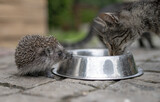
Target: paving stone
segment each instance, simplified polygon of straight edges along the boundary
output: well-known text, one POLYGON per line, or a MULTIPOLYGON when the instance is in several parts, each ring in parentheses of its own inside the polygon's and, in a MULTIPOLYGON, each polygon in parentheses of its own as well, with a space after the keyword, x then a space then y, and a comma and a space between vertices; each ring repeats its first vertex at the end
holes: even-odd
POLYGON ((39 95, 47 97, 58 98, 69 97, 73 95, 82 94, 86 93, 91 90, 94 90, 94 88, 86 85, 84 85, 73 83, 65 82, 58 81, 54 82, 44 85, 37 87, 34 88, 26 91, 24 93, 35 95, 39 95))
MULTIPOLYGON (((6 56, 1 57, 0 55, 0 64, 4 66, 4 65, 8 65, 12 63, 15 63, 15 60, 13 55, 8 55, 6 56)), ((0 69, 3 68, 1 65, 0 69)))
POLYGON ((13 56, 11 57, 4 57, 4 59, 0 59, 0 65, 3 65, 0 68, 0 83, 7 83, 13 85, 19 86, 25 88, 30 88, 35 87, 42 84, 50 82, 55 81, 55 79, 53 79, 42 77, 27 77, 19 76, 15 75, 17 74, 17 68, 13 60, 14 59, 13 56))
POLYGON ((136 66, 139 68, 139 66, 145 63, 144 61, 135 61, 136 66))
POLYGON ((151 71, 152 73, 152 71, 156 72, 160 72, 160 62, 146 62, 139 66, 141 68, 145 71, 151 71))
POLYGON ((155 55, 157 56, 152 56, 154 57, 150 60, 156 62, 160 62, 160 55, 155 55))
POLYGON ((2 78, 6 78, 11 76, 16 73, 17 73, 17 68, 14 61, 14 56, 12 55, 8 56, 10 55, 8 55, 4 57, 0 57, 0 80, 2 78))
POLYGON ((7 68, 3 70, 0 70, 0 80, 2 80, 9 77, 13 76, 17 73, 17 69, 12 68, 8 69, 10 68, 7 68))
MULTIPOLYGON (((2 86, 0 86, 0 96, 4 95, 2 96, 7 95, 13 93, 15 93, 19 91, 19 89, 13 89, 8 87, 2 86)), ((0 85, 1 85, 1 84, 0 83, 0 85)))
POLYGON ((91 92, 84 96, 80 96, 77 98, 71 98, 70 101, 73 102, 159 102, 160 100, 160 85, 150 83, 142 82, 144 81, 139 81, 132 79, 128 79, 130 80, 123 80, 111 85, 105 89, 103 90, 99 90, 91 92))
POLYGON ((157 58, 151 60, 155 61, 159 61, 160 63, 160 57, 155 57, 157 58))
POLYGON ((99 89, 102 89, 108 86, 113 83, 115 83, 115 81, 92 81, 78 80, 70 79, 66 79, 62 81, 67 82, 68 82, 80 84, 85 85, 91 86, 99 89))
POLYGON ((141 97, 141 99, 145 101, 143 102, 149 101, 147 102, 151 101, 150 102, 154 100, 156 100, 153 102, 159 102, 160 100, 160 84, 156 84, 142 81, 131 79, 127 80, 124 80, 109 86, 109 87, 106 88, 106 90, 112 90, 112 91, 120 94, 127 95, 129 97, 139 98, 140 95, 141 97))
POLYGON ((147 92, 152 91, 159 92, 160 94, 160 84, 158 84, 147 82, 142 81, 133 79, 129 79, 127 80, 122 80, 117 83, 113 84, 108 87, 107 88, 107 89, 111 89, 117 92, 125 92, 129 93, 132 92, 130 93, 134 92, 132 93, 137 92, 143 92, 143 91, 147 92))
POLYGON ((99 91, 92 92, 89 94, 85 96, 76 98, 71 98, 69 102, 159 102, 159 99, 158 98, 154 99, 152 96, 148 95, 144 96, 138 95, 134 94, 136 95, 131 94, 133 95, 123 94, 118 93, 108 90, 97 90, 99 91))
POLYGON ((33 96, 18 94, 12 94, 14 95, 11 95, 7 96, 9 95, 1 97, 0 98, 0 102, 58 102, 58 100, 45 97, 37 96, 33 96))
POLYGON ((153 83, 157 83, 158 84, 159 83, 160 85, 160 73, 155 73, 147 72, 143 72, 145 73, 141 76, 134 79, 136 79, 148 82, 153 83))
POLYGON ((4 66, 2 65, 0 69, 0 79, 3 78, 7 78, 15 75, 16 73, 17 75, 17 69, 15 65, 14 64, 10 64, 6 66, 4 66), (3 67, 3 68, 2 69, 2 67, 3 67))
POLYGON ((144 102, 160 102, 160 51, 156 50, 151 50, 135 49, 134 48, 133 53, 135 60, 137 66, 139 66, 145 70, 144 75, 141 76, 136 78, 132 79, 117 81, 85 81, 81 80, 67 79, 56 81, 55 79, 51 79, 43 77, 21 77, 16 75, 17 71, 17 69, 14 60, 14 54, 8 54, 4 53, 0 54, 0 102, 8 102, 12 101, 13 102, 26 102, 30 101, 39 102, 45 102, 43 101, 50 102, 144 102), (22 93, 16 93, 20 91, 22 93))
POLYGON ((23 87, 25 89, 35 87, 40 85, 43 84, 55 81, 55 79, 48 78, 44 77, 29 77, 25 76, 27 77, 19 76, 12 76, 7 78, 1 79, 0 77, 0 83, 7 83, 13 85, 15 85, 19 87, 23 87))
POLYGON ((160 55, 160 50, 153 50, 139 49, 133 49, 135 50, 131 50, 131 51, 133 54, 135 61, 143 61, 148 60, 153 58, 153 56, 155 56, 160 55))

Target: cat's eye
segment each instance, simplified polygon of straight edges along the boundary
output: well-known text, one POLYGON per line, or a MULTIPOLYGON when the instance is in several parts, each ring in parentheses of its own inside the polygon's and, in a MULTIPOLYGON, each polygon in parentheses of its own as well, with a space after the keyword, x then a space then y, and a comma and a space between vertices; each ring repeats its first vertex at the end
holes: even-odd
POLYGON ((108 22, 106 22, 106 23, 108 27, 112 27, 114 25, 112 23, 108 22))

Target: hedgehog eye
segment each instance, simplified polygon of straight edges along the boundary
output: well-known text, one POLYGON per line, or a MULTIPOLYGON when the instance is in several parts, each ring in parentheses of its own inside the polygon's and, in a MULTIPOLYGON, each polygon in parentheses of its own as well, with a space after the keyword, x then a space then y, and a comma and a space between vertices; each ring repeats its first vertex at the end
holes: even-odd
POLYGON ((57 52, 59 57, 60 56, 62 55, 62 51, 59 51, 57 52))
POLYGON ((51 53, 51 52, 49 48, 46 49, 47 53, 51 53))
POLYGON ((43 50, 40 54, 40 56, 47 56, 45 50, 43 50))
POLYGON ((51 52, 52 52, 50 48, 46 48, 45 51, 46 56, 50 56, 51 52))

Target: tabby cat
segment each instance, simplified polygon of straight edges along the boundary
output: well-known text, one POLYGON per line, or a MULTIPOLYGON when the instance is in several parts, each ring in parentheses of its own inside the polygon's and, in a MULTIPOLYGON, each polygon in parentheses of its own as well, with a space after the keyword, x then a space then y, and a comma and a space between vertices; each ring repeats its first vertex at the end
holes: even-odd
POLYGON ((135 40, 142 36, 143 32, 148 32, 146 31, 152 32, 158 35, 160 35, 160 1, 158 0, 146 0, 144 1, 134 2, 125 9, 122 10, 122 11, 114 13, 111 13, 107 12, 99 14, 94 20, 94 26, 93 24, 94 29, 97 33, 103 40, 105 44, 109 50, 109 54, 113 56, 115 55, 119 55, 124 53, 127 46, 128 46, 135 40))

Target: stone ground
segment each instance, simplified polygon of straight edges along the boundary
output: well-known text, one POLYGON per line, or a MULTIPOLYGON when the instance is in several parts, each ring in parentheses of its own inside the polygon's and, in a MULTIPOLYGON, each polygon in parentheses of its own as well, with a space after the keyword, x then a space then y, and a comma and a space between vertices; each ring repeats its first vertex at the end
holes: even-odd
POLYGON ((69 79, 70 78, 62 79, 58 78, 52 79, 44 77, 21 77, 16 75, 17 70, 14 61, 14 51, 15 50, 11 49, 0 48, 0 102, 27 102, 31 101, 38 102, 90 102, 160 102, 160 49, 153 50, 145 49, 140 49, 136 47, 130 49, 134 56, 137 66, 143 69, 145 74, 141 76, 136 78, 124 80, 116 81, 88 81, 69 79))

